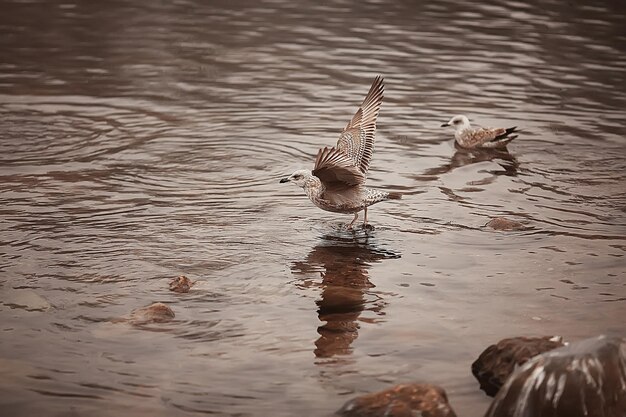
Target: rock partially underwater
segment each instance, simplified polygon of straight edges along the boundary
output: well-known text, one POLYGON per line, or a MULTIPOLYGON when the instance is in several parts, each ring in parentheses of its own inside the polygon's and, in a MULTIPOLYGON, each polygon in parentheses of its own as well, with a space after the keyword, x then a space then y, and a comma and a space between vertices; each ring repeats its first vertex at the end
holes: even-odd
POLYGON ((480 383, 480 387, 488 396, 495 396, 507 379, 517 367, 521 366, 533 357, 542 353, 564 346, 561 338, 557 336, 548 337, 519 337, 503 339, 496 344, 490 346, 482 352, 478 358, 471 366, 472 373, 480 383))
POLYGON ((143 325, 153 323, 162 323, 171 321, 175 316, 173 310, 165 304, 161 303, 154 303, 149 306, 137 309, 133 311, 127 321, 129 323, 135 325, 143 325))
POLYGON ((170 282, 169 287, 170 291, 181 293, 187 293, 194 284, 190 279, 185 276, 181 275, 176 278, 170 282))
POLYGON ((492 219, 487 223, 486 222, 485 227, 488 227, 494 230, 507 231, 519 231, 526 230, 530 229, 530 227, 520 222, 501 217, 497 217, 492 219))
POLYGON ((515 371, 496 396, 485 417, 626 417, 626 339, 601 336, 571 344, 537 356, 515 371))
POLYGON ((7 289, 2 295, 1 303, 11 308, 23 309, 27 311, 44 311, 49 310, 52 306, 47 300, 32 290, 28 289, 7 289))
POLYGON ((447 396, 444 390, 436 385, 411 383, 413 384, 400 384, 386 390, 361 396, 348 401, 335 415, 341 417, 413 417, 417 416, 424 417, 457 417, 449 404, 447 396))

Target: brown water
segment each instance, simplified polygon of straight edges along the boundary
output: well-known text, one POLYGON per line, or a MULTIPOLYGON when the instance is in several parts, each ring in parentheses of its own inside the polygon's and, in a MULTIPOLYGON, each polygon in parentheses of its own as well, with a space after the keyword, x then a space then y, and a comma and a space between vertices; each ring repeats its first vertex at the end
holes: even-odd
POLYGON ((208 414, 224 416, 326 416, 352 396, 410 380, 442 384, 460 416, 481 416, 489 403, 470 374, 470 364, 485 346, 506 336, 560 334, 571 340, 603 333, 626 334, 626 127, 626 6, 618 1, 586 6, 555 1, 466 3, 462 1, 318 4, 283 0, 261 2, 115 1, 100 2, 2 1, 0 17, 0 326, 0 411, 10 416, 186 416, 208 414), (379 72, 387 79, 369 185, 406 194, 403 200, 376 204, 368 214, 376 230, 352 234, 339 229, 351 216, 324 212, 314 207, 297 187, 277 181, 297 168, 311 167, 319 147, 333 144, 379 72), (519 125, 524 131, 505 153, 465 153, 454 151, 451 132, 438 126, 459 112, 484 125, 519 125), (176 314, 174 322, 137 327, 109 321, 156 301, 169 304, 176 314), (482 227, 494 215, 527 222, 527 231, 497 232, 482 227), (198 282, 188 295, 168 292, 168 280, 182 273, 198 282))

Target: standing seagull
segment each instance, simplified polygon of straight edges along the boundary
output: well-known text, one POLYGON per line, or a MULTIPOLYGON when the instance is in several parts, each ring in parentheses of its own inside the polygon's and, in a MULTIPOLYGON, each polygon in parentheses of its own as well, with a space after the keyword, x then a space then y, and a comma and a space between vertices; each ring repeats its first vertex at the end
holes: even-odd
POLYGON ((441 125, 442 127, 451 126, 455 127, 455 140, 462 148, 490 148, 505 147, 511 141, 517 137, 517 135, 509 136, 516 131, 517 127, 505 128, 472 128, 468 118, 464 115, 456 115, 448 122, 441 125))
POLYGON ((280 180, 280 183, 293 182, 304 189, 306 194, 315 205, 324 210, 340 213, 354 213, 354 218, 347 228, 351 228, 358 218, 358 212, 364 209, 364 221, 362 225, 367 226, 367 207, 381 201, 401 198, 401 194, 366 188, 364 184, 372 155, 376 125, 376 120, 382 103, 384 86, 382 76, 377 76, 361 106, 342 132, 336 146, 331 148, 325 147, 318 151, 313 170, 298 170, 289 176, 280 180))

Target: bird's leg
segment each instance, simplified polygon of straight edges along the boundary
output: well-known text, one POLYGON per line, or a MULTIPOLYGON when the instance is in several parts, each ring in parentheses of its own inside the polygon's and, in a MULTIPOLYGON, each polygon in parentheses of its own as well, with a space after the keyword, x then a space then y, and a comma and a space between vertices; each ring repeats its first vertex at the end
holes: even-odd
POLYGON ((363 226, 366 227, 367 227, 367 207, 365 207, 364 210, 364 217, 363 226))
POLYGON ((358 218, 358 213, 357 211, 354 215, 354 218, 351 223, 346 226, 348 227, 346 228, 351 229, 353 225, 356 221, 358 218))

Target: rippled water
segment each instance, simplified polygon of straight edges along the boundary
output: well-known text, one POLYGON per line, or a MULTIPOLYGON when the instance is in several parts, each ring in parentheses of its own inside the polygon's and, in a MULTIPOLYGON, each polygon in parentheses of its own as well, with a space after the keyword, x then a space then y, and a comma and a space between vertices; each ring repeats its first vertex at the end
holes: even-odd
POLYGON ((206 414, 242 416, 325 416, 354 395, 413 380, 442 384, 459 415, 481 416, 489 403, 470 374, 470 364, 485 346, 505 336, 559 334, 571 340, 602 333, 624 335, 626 306, 626 127, 626 41, 624 4, 498 1, 472 5, 457 1, 376 3, 236 2, 43 2, 3 1, 0 17, 0 255, 0 369, 0 409, 5 415, 176 416, 206 414), (297 187, 277 181, 297 168, 311 167, 318 148, 333 144, 379 72, 386 77, 386 94, 380 116, 369 185, 406 194, 403 200, 376 204, 368 214, 376 230, 351 234, 339 229, 351 216, 323 212, 312 205, 297 187), (518 125, 524 130, 504 154, 455 151, 451 132, 438 126, 459 112, 484 125, 518 125), (158 300, 173 307, 175 321, 137 328, 114 320, 158 300), (495 215, 527 222, 528 231, 496 232, 482 226, 495 215), (183 274, 198 282, 188 295, 168 292, 169 279, 183 274))

